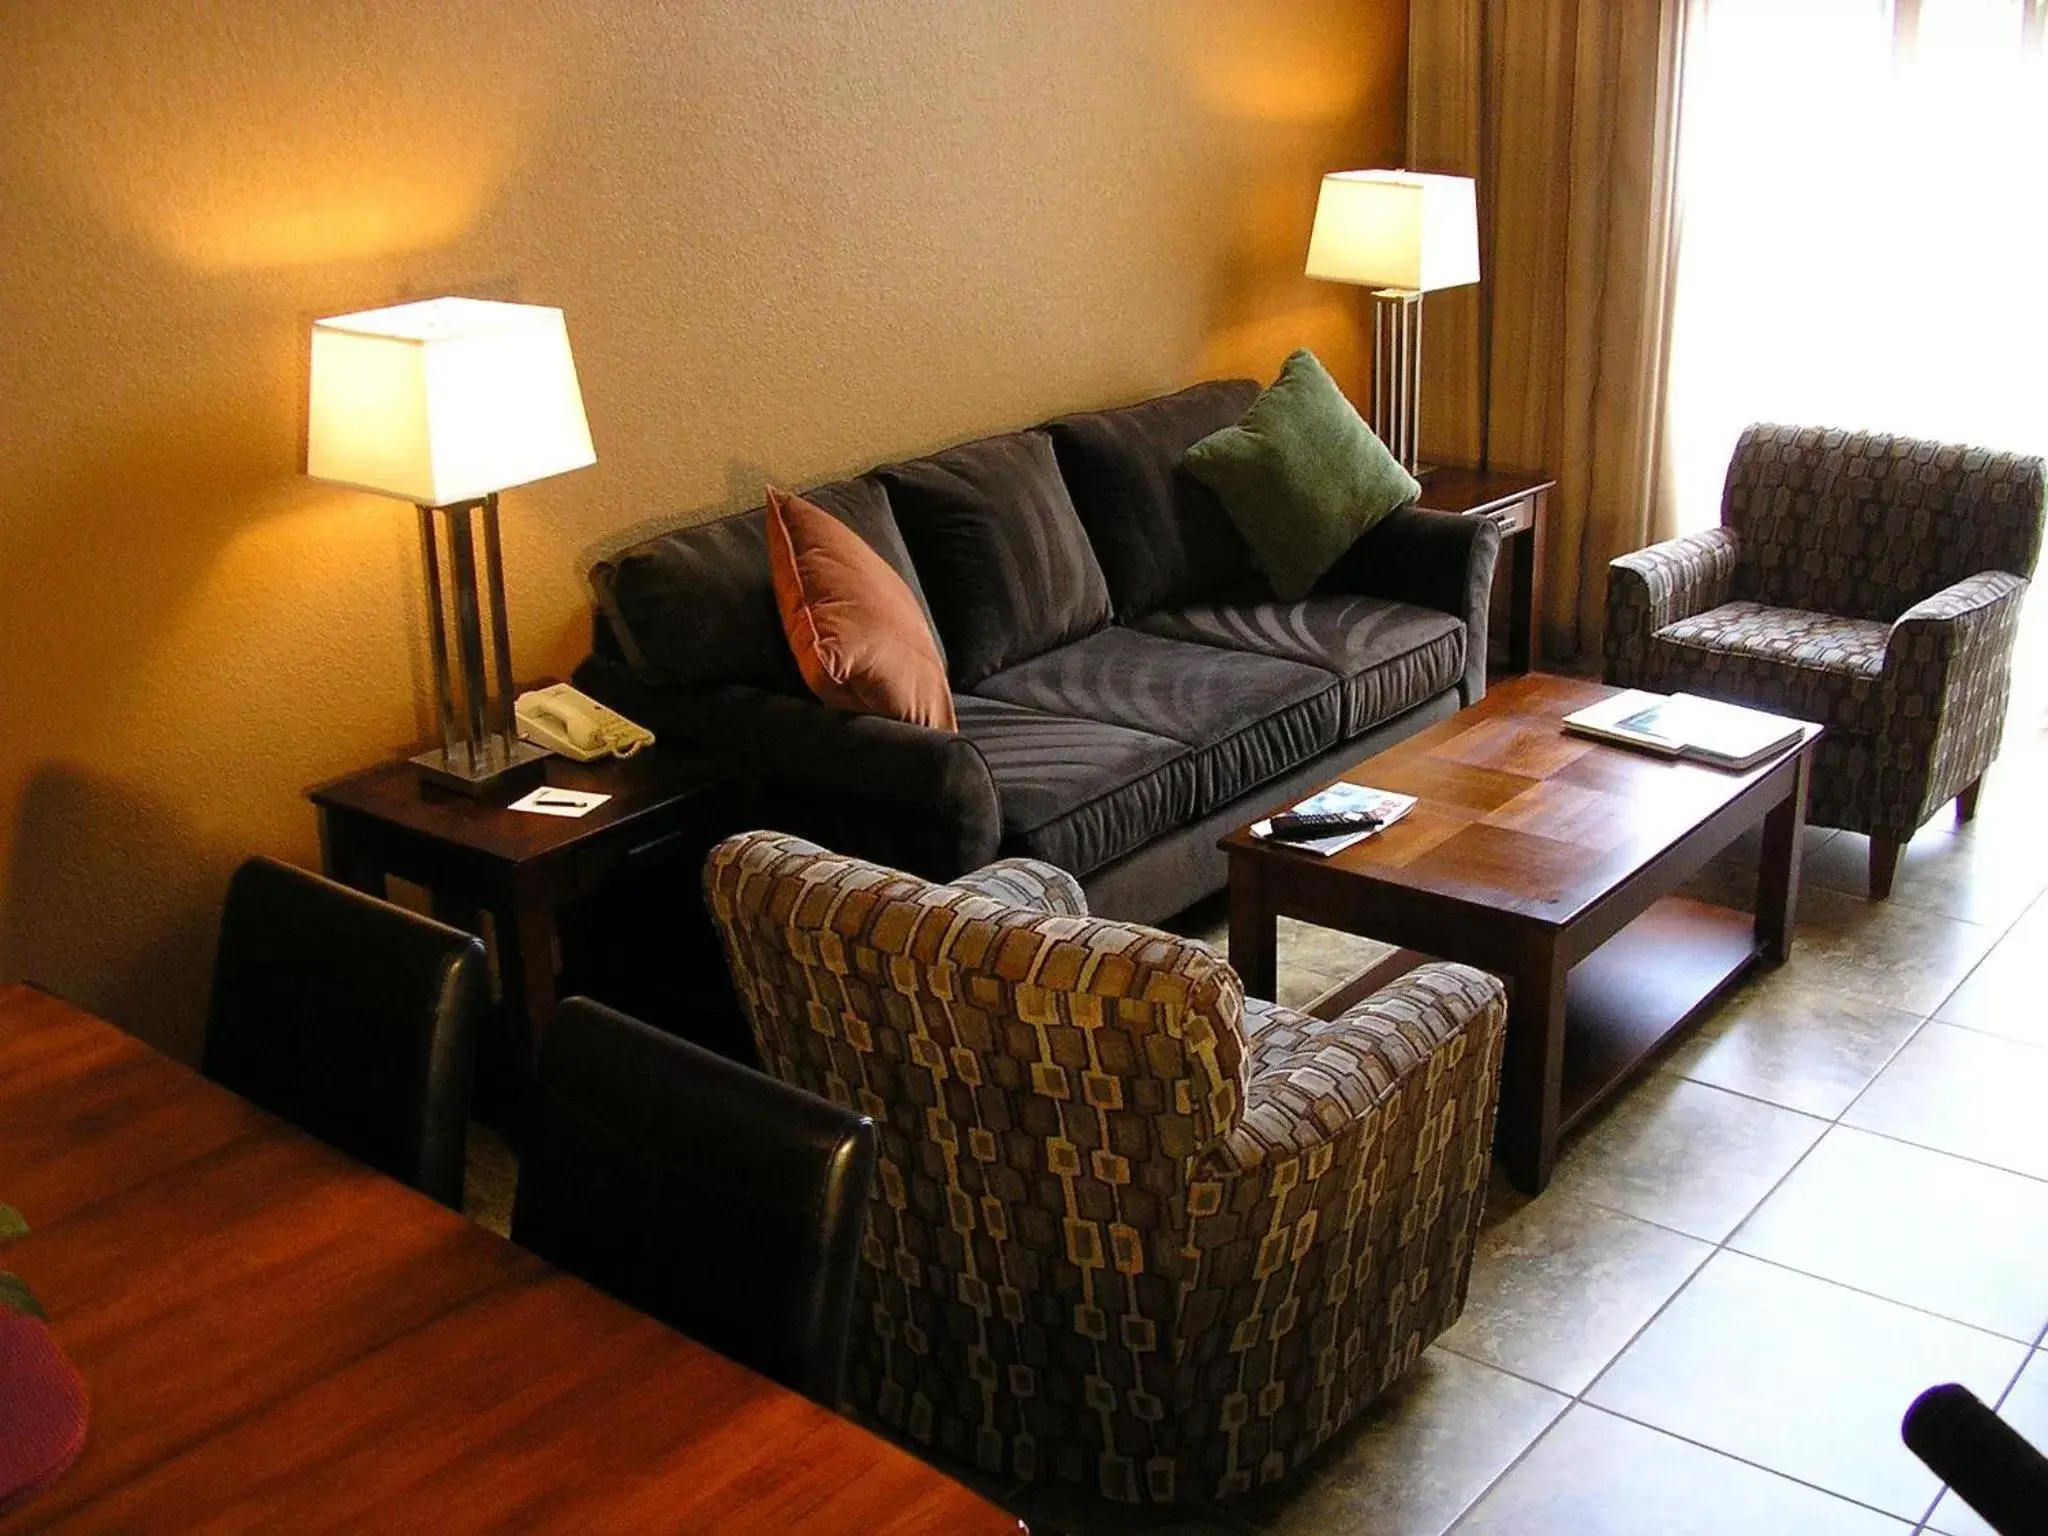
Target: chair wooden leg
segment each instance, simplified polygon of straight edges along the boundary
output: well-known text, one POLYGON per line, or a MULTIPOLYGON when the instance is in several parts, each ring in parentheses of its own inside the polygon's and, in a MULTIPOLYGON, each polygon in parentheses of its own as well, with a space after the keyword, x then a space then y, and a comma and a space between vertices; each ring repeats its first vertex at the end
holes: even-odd
POLYGON ((1874 834, 1869 843, 1869 895, 1871 900, 1884 900, 1891 895, 1901 844, 1898 840, 1874 834))
POLYGON ((1956 800, 1956 819, 1959 824, 1971 822, 1976 816, 1980 791, 1982 786, 1982 775, 1961 791, 1956 800))

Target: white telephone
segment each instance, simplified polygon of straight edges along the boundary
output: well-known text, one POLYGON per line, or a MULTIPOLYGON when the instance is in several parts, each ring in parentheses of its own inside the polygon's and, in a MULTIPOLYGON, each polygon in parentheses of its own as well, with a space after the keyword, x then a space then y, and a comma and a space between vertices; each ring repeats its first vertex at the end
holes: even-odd
POLYGON ((577 761, 588 762, 609 755, 627 759, 656 740, 653 734, 567 684, 557 684, 520 695, 514 702, 518 733, 524 739, 577 761))

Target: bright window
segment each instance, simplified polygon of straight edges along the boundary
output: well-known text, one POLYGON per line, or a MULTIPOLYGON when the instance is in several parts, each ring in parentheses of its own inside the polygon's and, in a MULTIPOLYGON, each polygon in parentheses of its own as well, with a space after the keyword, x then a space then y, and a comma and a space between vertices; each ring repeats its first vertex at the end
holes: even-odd
MULTIPOLYGON (((1681 248, 1671 376, 1671 441, 1682 529, 1717 523, 1722 478, 1738 432, 1752 420, 1867 428, 2048 453, 2048 59, 2042 47, 2044 0, 1754 0, 1706 0, 1703 19, 1688 40, 1681 138, 1681 248)), ((2030 710, 2048 695, 2048 602, 2035 601, 2026 648, 2030 710)))

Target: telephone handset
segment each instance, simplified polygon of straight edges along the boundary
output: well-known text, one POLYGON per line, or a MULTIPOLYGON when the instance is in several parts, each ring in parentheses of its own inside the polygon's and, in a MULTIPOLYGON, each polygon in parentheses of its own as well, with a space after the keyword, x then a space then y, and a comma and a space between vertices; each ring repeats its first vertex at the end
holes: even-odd
POLYGON ((519 695, 514 707, 520 737, 576 761, 587 762, 609 755, 626 759, 655 741, 653 734, 567 684, 558 684, 519 695))

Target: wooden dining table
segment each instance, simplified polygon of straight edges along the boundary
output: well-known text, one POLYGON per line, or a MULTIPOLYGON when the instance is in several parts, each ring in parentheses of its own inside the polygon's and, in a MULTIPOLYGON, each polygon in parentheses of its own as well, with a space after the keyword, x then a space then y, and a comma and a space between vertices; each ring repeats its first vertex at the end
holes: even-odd
POLYGON ((81 1458, 54 1486, 0 1521, 0 1536, 33 1531, 407 1531, 443 1536, 484 1531, 1020 1533, 1021 1523, 919 1459, 563 1273, 496 1235, 297 1131, 107 1023, 26 985, 0 986, 0 1200, 21 1210, 34 1230, 0 1255, 33 1288, 92 1395, 91 1426, 81 1458))

